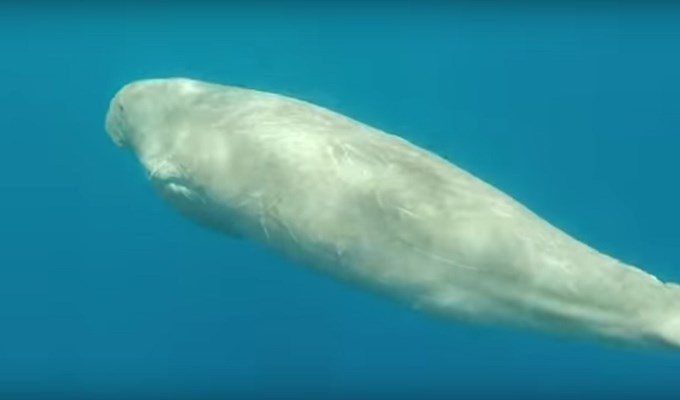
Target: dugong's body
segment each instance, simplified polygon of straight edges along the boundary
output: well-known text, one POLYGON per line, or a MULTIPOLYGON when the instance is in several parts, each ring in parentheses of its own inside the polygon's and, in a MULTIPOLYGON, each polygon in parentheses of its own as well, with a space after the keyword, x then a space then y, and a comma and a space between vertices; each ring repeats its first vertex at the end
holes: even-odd
POLYGON ((459 320, 509 325, 592 337, 633 344, 652 344, 680 347, 680 288, 593 250, 547 223, 505 194, 433 154, 400 139, 323 108, 302 101, 269 93, 179 78, 136 81, 123 87, 112 100, 105 124, 113 142, 134 151, 155 187, 169 203, 197 222, 231 236, 255 240, 298 263, 393 298, 422 311, 459 320))

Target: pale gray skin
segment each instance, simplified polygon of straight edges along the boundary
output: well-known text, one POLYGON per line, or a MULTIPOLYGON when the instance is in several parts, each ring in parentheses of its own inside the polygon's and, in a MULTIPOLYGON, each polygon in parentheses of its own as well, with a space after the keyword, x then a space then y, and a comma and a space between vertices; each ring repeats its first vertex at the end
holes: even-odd
POLYGON ((597 338, 619 343, 680 347, 680 287, 664 283, 649 274, 600 253, 560 231, 505 194, 441 158, 398 137, 390 135, 318 106, 280 95, 181 78, 142 80, 124 86, 112 100, 105 126, 114 143, 133 150, 156 188, 169 203, 198 223, 233 237, 255 240, 298 263, 394 299, 421 311, 458 320, 496 324, 597 338))

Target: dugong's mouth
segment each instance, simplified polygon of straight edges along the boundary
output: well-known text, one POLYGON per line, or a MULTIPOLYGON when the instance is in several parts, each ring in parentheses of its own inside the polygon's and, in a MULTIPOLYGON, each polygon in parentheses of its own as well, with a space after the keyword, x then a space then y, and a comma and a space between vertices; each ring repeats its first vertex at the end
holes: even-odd
POLYGON ((204 196, 194 186, 191 181, 180 174, 171 173, 178 170, 172 170, 171 167, 160 167, 160 169, 155 171, 147 171, 147 175, 153 186, 166 198, 176 203, 179 201, 185 204, 187 200, 192 203, 205 203, 204 196), (168 173, 169 169, 173 172, 168 173))
POLYGON ((190 179, 187 179, 185 170, 182 165, 176 162, 170 157, 150 157, 148 158, 142 158, 142 164, 147 174, 148 178, 156 188, 161 190, 165 195, 178 196, 195 200, 199 198, 190 179))

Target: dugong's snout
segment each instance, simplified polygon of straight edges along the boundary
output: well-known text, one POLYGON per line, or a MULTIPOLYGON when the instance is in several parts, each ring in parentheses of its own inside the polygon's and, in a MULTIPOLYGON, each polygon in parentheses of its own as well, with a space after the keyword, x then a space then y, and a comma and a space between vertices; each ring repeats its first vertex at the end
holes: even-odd
POLYGON ((138 102, 135 97, 139 95, 135 92, 139 92, 140 83, 132 83, 124 86, 116 93, 110 102, 105 121, 105 129, 112 141, 119 147, 126 147, 130 145, 133 125, 130 119, 134 119, 134 109, 138 102))
POLYGON ((122 127, 123 122, 122 118, 123 108, 121 104, 117 100, 117 95, 111 102, 105 120, 105 129, 109 136, 116 146, 121 147, 126 147, 127 144, 125 138, 124 131, 122 127))

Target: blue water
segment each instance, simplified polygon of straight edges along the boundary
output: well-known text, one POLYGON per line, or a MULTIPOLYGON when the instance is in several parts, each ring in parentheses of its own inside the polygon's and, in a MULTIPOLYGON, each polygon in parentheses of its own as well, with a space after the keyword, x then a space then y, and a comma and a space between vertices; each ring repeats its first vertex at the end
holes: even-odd
POLYGON ((136 79, 179 75, 285 93, 324 105, 406 138, 439 153, 514 196, 559 227, 599 249, 666 279, 680 281, 680 192, 678 183, 680 124, 680 9, 600 6, 593 8, 470 7, 409 3, 303 7, 302 3, 211 6, 148 5, 136 8, 131 1, 89 7, 78 1, 48 6, 30 1, 26 7, 0 5, 0 114, 2 122, 0 204, 0 394, 158 395, 276 397, 317 394, 323 398, 382 398, 392 395, 457 398, 487 398, 516 396, 559 398, 617 394, 640 398, 677 398, 680 392, 680 354, 626 350, 499 329, 447 324, 425 318, 387 302, 299 269, 246 242, 231 241, 193 225, 164 205, 153 193, 133 158, 112 146, 102 127, 109 99, 121 85, 136 79))

